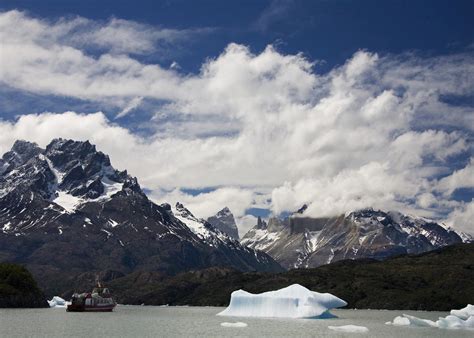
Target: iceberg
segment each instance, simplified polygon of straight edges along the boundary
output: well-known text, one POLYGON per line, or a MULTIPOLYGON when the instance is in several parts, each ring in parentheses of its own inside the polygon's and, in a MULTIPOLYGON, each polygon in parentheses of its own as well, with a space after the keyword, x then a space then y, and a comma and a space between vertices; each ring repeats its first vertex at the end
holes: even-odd
POLYGON ((249 326, 246 323, 242 322, 237 322, 233 323, 229 322, 222 322, 220 325, 224 327, 241 328, 249 326))
POLYGON ((51 308, 55 307, 62 308, 66 307, 67 306, 67 302, 62 298, 58 296, 54 296, 51 300, 48 300, 48 303, 51 308))
POLYGON ((243 290, 234 291, 231 295, 231 300, 229 306, 223 311, 217 314, 220 316, 253 317, 295 318, 329 318, 334 317, 328 310, 341 307, 348 305, 345 301, 329 293, 320 293, 312 291, 298 284, 294 284, 279 290, 266 292, 259 294, 252 294, 243 290))
POLYGON ((474 317, 474 305, 468 304, 465 308, 458 310, 451 310, 450 314, 459 318, 465 320, 469 319, 469 317, 474 317))
POLYGON ((394 322, 389 322, 385 323, 388 325, 401 326, 407 326, 430 327, 437 327, 436 322, 430 320, 418 318, 419 317, 412 316, 405 314, 401 315, 403 316, 398 316, 392 321, 394 322))
POLYGON ((464 320, 456 316, 450 315, 448 315, 448 316, 444 318, 440 318, 437 322, 437 324, 439 328, 448 329, 467 329, 474 330, 474 316, 470 316, 468 319, 464 320))
POLYGON ((337 332, 352 333, 365 333, 369 331, 369 329, 368 328, 364 326, 350 325, 344 325, 342 326, 328 326, 329 329, 337 332))
POLYGON ((433 327, 443 329, 465 329, 474 330, 474 306, 469 304, 465 308, 458 310, 451 310, 450 315, 444 317, 440 317, 436 322, 427 319, 423 319, 405 314, 401 316, 397 316, 392 322, 387 322, 388 325, 402 326, 425 327, 433 327))

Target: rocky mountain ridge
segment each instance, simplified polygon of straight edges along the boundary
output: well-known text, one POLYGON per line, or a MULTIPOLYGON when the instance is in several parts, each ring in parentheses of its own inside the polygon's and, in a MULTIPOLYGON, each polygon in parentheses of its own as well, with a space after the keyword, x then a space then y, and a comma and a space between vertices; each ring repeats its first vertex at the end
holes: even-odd
POLYGON ((402 214, 398 212, 386 212, 378 210, 366 209, 352 212, 346 215, 324 218, 313 218, 304 216, 304 207, 286 219, 270 218, 268 223, 259 219, 256 226, 250 230, 241 240, 242 244, 266 252, 287 269, 298 268, 309 268, 327 264, 340 260, 366 258, 383 259, 393 256, 404 254, 415 254, 433 250, 444 246, 471 241, 470 236, 458 233, 451 229, 431 221, 402 214))
POLYGON ((50 291, 53 286, 61 289, 68 278, 85 272, 111 270, 123 274, 138 270, 155 271, 165 274, 174 274, 185 270, 215 266, 228 266, 244 271, 281 271, 281 267, 267 254, 243 247, 224 234, 211 231, 212 241, 206 241, 174 215, 169 205, 157 205, 147 198, 136 179, 124 171, 114 170, 108 157, 88 142, 55 139, 44 150, 32 142, 16 141, 11 150, 4 155, 0 162, 0 262, 5 261, 25 264, 46 291, 50 291))

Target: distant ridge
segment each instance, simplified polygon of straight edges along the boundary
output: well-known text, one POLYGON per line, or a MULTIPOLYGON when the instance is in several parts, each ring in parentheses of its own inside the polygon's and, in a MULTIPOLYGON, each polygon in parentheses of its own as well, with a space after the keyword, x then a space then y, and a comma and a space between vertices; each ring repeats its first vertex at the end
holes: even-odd
POLYGON ((458 233, 452 229, 426 219, 404 215, 398 212, 387 212, 379 210, 365 209, 334 217, 322 218, 315 218, 304 216, 305 205, 299 211, 284 219, 270 218, 268 223, 259 219, 256 226, 250 230, 243 236, 241 243, 252 248, 265 251, 287 269, 315 267, 346 259, 372 258, 377 259, 383 259, 402 254, 415 254, 429 251, 449 245, 472 241, 472 237, 466 234, 458 233))

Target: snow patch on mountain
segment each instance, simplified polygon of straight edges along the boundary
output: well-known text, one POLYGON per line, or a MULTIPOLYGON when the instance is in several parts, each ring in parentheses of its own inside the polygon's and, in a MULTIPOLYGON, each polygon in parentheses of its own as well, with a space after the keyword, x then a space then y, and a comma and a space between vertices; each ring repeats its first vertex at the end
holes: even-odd
POLYGON ((208 239, 212 237, 212 235, 208 228, 206 228, 204 219, 197 219, 189 210, 184 207, 184 205, 178 202, 175 206, 172 207, 172 211, 173 215, 186 225, 188 226, 191 231, 192 231, 198 236, 203 239, 208 239))
POLYGON ((73 213, 79 205, 83 203, 84 201, 83 199, 72 195, 64 191, 58 191, 57 193, 57 197, 55 197, 52 201, 60 206, 69 213, 73 213))

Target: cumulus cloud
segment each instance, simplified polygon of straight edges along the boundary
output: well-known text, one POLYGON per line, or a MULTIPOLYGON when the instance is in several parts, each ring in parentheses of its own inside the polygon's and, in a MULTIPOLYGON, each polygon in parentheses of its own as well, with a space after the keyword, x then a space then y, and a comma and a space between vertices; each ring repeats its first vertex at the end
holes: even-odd
POLYGON ((474 158, 471 158, 469 163, 463 168, 455 171, 450 175, 443 178, 439 181, 437 185, 437 189, 443 192, 448 195, 451 195, 456 189, 463 188, 474 188, 474 158))
POLYGON ((3 84, 17 89, 42 94, 65 96, 108 103, 123 108, 127 106, 131 99, 138 97, 150 97, 166 100, 174 98, 181 80, 175 72, 157 65, 142 64, 129 55, 151 52, 163 40, 169 42, 189 38, 191 31, 175 31, 167 29, 161 29, 123 20, 113 19, 105 23, 93 21, 84 18, 62 19, 56 22, 50 22, 30 17, 23 12, 9 11, 0 14, 0 40, 2 41, 0 79, 3 84), (103 49, 98 56, 91 54, 87 48, 91 43, 103 49))
POLYGON ((455 209, 449 216, 447 223, 451 226, 464 232, 472 234, 474 233, 473 229, 474 225, 474 199, 467 203, 463 203, 455 209))
MULTIPOLYGON (((153 99, 162 102, 149 123, 152 133, 147 136, 139 135, 107 119, 102 113, 84 114, 71 112, 24 115, 13 121, 0 121, 0 150, 6 151, 17 138, 29 139, 44 145, 54 137, 89 139, 112 157, 112 162, 120 169, 127 169, 139 178, 143 186, 153 191, 155 200, 182 201, 199 217, 207 217, 226 205, 232 209, 244 227, 251 219, 244 214, 252 206, 268 207, 276 214, 297 209, 304 203, 309 204, 307 215, 326 216, 370 206, 383 209, 396 209, 434 218, 450 218, 457 227, 471 229, 468 219, 469 205, 451 198, 456 189, 472 186, 472 136, 474 132, 474 114, 472 106, 456 104, 456 98, 473 95, 474 57, 472 53, 432 57, 422 57, 412 54, 382 56, 366 51, 358 51, 344 64, 325 74, 315 72, 312 61, 300 54, 286 55, 269 46, 259 53, 253 53, 248 47, 232 43, 217 57, 206 61, 198 74, 186 74, 154 64, 143 64, 131 54, 118 54, 108 51, 95 57, 88 55, 80 44, 67 43, 54 36, 55 23, 32 19, 21 12, 0 14, 0 32, 3 41, 0 81, 14 88, 46 95, 61 95, 100 102, 114 101, 125 115, 144 100, 153 99), (184 193, 185 188, 220 187, 216 190, 194 196, 184 193), (38 24, 51 29, 51 37, 45 33, 37 37, 38 24), (13 17, 20 30, 10 29, 13 17)), ((62 20, 61 25, 75 25, 74 20, 62 20)))

